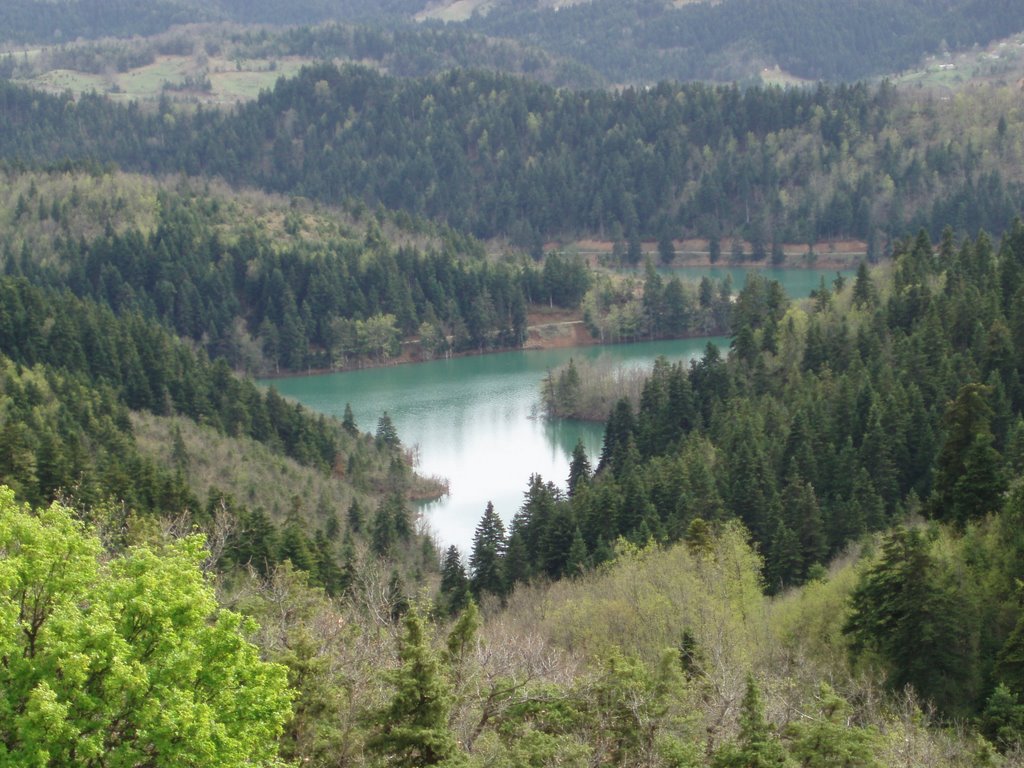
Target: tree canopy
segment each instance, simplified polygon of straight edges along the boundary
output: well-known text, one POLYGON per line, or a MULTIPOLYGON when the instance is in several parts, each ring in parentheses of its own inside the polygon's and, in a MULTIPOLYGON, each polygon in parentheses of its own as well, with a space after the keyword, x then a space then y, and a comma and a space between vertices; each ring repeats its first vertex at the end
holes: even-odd
POLYGON ((232 612, 218 608, 213 589, 198 567, 206 555, 201 537, 189 537, 164 547, 136 546, 113 558, 105 552, 98 537, 59 505, 34 511, 15 502, 12 490, 0 487, 0 764, 27 766, 206 766, 218 768, 273 765, 279 736, 292 707, 284 668, 261 661, 258 648, 247 640, 255 625, 232 612))

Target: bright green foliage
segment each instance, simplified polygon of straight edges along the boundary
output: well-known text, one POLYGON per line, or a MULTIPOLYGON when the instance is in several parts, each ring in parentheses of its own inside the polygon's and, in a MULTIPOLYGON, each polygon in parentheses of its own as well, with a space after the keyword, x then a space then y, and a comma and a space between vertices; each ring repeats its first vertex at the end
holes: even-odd
POLYGON ((785 748, 772 727, 766 720, 759 690, 756 683, 752 677, 748 677, 745 695, 742 702, 740 716, 740 729, 737 741, 723 745, 715 755, 712 762, 713 768, 790 768, 795 765, 786 752, 785 748))
POLYGON ((789 752, 805 768, 881 768, 880 762, 875 758, 873 750, 879 740, 876 730, 856 727, 848 722, 850 708, 846 701, 835 693, 829 685, 822 683, 817 701, 818 709, 811 718, 794 721, 786 730, 786 735, 790 741, 789 752))
POLYGON ((0 764, 23 766, 239 766, 272 765, 277 752, 276 740, 291 710, 284 668, 260 661, 258 650, 243 637, 255 628, 235 613, 217 609, 214 594, 198 568, 205 555, 202 538, 190 537, 158 551, 142 545, 108 560, 98 539, 58 505, 34 513, 15 504, 13 491, 0 490, 0 764))
POLYGON ((465 609, 461 614, 449 634, 446 641, 446 657, 450 666, 457 667, 464 662, 474 642, 481 625, 481 617, 475 603, 470 600, 465 609))
POLYGON ((696 745, 692 741, 679 739, 679 735, 686 730, 685 718, 680 711, 684 690, 677 654, 672 650, 667 651, 653 670, 640 660, 613 650, 593 688, 596 704, 596 734, 589 740, 596 743, 598 752, 606 755, 606 762, 613 765, 658 765, 661 758, 671 765, 696 765, 696 745))
POLYGON ((584 703, 570 692, 553 685, 533 685, 528 688, 525 695, 506 710, 500 723, 493 733, 486 734, 475 743, 471 766, 483 768, 544 768, 548 766, 583 768, 592 764, 593 749, 585 737, 586 716, 584 703))
POLYGON ((416 609, 407 612, 404 621, 405 629, 399 655, 401 667, 389 675, 395 690, 394 696, 388 706, 375 716, 379 731, 367 741, 368 749, 383 758, 386 765, 413 768, 432 765, 456 764, 458 756, 457 744, 448 724, 452 695, 438 658, 432 649, 425 624, 416 609))

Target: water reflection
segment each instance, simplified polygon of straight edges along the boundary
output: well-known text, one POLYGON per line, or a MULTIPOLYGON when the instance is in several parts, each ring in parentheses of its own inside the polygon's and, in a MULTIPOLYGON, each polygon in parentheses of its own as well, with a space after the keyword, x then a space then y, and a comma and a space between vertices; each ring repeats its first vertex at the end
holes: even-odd
MULTIPOLYGON (((281 393, 294 398, 313 409, 340 418, 348 401, 361 429, 372 432, 380 415, 387 410, 405 445, 419 447, 420 473, 448 478, 450 494, 421 508, 442 546, 455 544, 468 553, 474 529, 489 500, 507 524, 521 504, 530 475, 536 473, 564 488, 571 454, 578 439, 582 439, 593 464, 597 462, 603 436, 602 424, 566 420, 550 422, 539 415, 539 390, 544 375, 573 357, 595 359, 601 355, 625 366, 650 366, 658 354, 674 359, 689 359, 701 355, 709 339, 690 339, 604 347, 514 352, 336 374, 278 380, 273 383, 281 393)), ((712 340, 724 347, 728 340, 720 338, 712 340)))

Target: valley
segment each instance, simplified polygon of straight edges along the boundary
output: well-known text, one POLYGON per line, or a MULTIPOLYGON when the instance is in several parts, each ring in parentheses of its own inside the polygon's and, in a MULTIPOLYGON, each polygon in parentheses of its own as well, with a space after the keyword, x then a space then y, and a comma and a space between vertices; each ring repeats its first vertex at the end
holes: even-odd
POLYGON ((1024 763, 1024 109, 1024 14, 1011 0, 588 2, 368 0, 6 0, 0 21, 0 765, 108 768, 520 768, 883 768, 1020 768, 1024 763))

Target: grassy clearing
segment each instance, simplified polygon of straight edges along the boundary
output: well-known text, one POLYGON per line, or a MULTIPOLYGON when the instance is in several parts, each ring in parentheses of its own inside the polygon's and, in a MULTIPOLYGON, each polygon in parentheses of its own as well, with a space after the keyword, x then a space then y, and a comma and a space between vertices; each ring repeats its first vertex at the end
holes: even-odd
POLYGON ((486 13, 492 4, 486 0, 454 0, 423 10, 414 17, 419 21, 428 20, 437 20, 447 22, 462 22, 468 20, 475 12, 486 13))
POLYGON ((241 62, 240 70, 233 64, 222 70, 210 71, 209 76, 212 86, 211 95, 219 98, 224 101, 244 101, 255 99, 261 91, 272 88, 279 78, 293 76, 310 61, 295 56, 275 62, 264 60, 249 60, 241 62))
POLYGON ((998 86, 1017 83, 1024 79, 1024 34, 1017 34, 1003 40, 994 42, 985 48, 978 48, 954 54, 945 54, 927 58, 920 68, 901 73, 891 79, 895 84, 904 88, 924 90, 941 94, 950 93, 985 84, 998 86))
POLYGON ((44 73, 27 83, 46 92, 61 93, 68 91, 78 94, 94 91, 100 92, 109 91, 111 84, 110 79, 104 76, 64 69, 56 69, 44 73))
POLYGON ((123 72, 91 73, 65 69, 44 70, 20 82, 51 93, 71 92, 76 95, 94 91, 108 93, 112 99, 124 102, 133 101, 150 102, 158 100, 165 92, 172 100, 211 105, 228 105, 255 99, 261 91, 272 88, 279 78, 293 76, 313 60, 290 56, 279 60, 210 58, 199 55, 185 56, 159 56, 150 64, 123 72), (209 79, 210 90, 181 88, 188 78, 198 80, 209 79))

